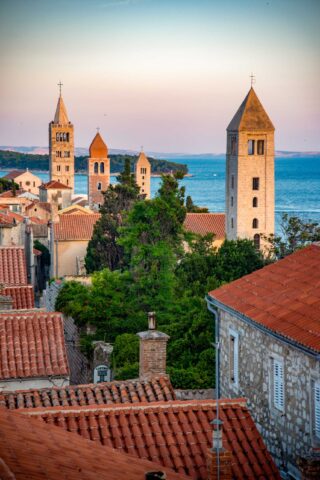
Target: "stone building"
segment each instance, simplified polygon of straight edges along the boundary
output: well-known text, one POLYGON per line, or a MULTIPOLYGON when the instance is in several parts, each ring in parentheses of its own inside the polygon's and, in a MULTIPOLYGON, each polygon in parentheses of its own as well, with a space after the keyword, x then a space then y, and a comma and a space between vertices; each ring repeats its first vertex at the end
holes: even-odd
POLYGON ((146 200, 151 198, 151 165, 143 151, 141 152, 137 161, 135 168, 135 179, 137 184, 140 188, 140 193, 145 196, 146 200))
POLYGON ((225 239, 225 213, 192 213, 188 212, 186 216, 184 223, 184 228, 188 231, 197 235, 204 236, 208 234, 214 234, 212 245, 214 247, 219 248, 222 244, 225 239))
POLYGON ((88 197, 89 207, 94 210, 98 210, 103 203, 104 199, 103 196, 103 192, 106 191, 110 183, 110 160, 108 157, 108 149, 99 132, 98 132, 94 138, 90 146, 89 151, 90 156, 88 160, 88 197))
POLYGON ((40 186, 39 191, 39 197, 40 203, 47 203, 51 204, 51 212, 54 206, 57 209, 63 209, 71 205, 72 201, 72 188, 56 180, 52 180, 40 186))
POLYGON ((60 91, 60 93, 54 119, 49 125, 49 152, 50 174, 50 180, 57 181, 71 188, 71 192, 73 193, 74 187, 74 126, 69 120, 64 102, 60 91))
POLYGON ((38 195, 38 190, 42 182, 42 180, 27 169, 26 171, 20 170, 14 170, 10 172, 5 176, 3 178, 10 180, 14 180, 15 183, 18 184, 20 189, 29 192, 34 193, 32 194, 38 195))
POLYGON ((268 236, 274 232, 274 127, 252 87, 227 128, 226 182, 226 235, 228 239, 245 238, 253 239, 257 248, 263 247, 265 243, 261 237, 261 233, 268 236))
MULTIPOLYGON (((220 395, 233 398, 244 397, 248 399, 250 410, 268 448, 280 469, 291 478, 297 479, 301 478, 298 464, 299 458, 305 460, 315 455, 320 445, 320 245, 313 244, 279 261, 209 293, 207 301, 209 309, 215 313, 219 331, 220 395)), ((318 459, 318 474, 320 479, 320 464, 318 459)))

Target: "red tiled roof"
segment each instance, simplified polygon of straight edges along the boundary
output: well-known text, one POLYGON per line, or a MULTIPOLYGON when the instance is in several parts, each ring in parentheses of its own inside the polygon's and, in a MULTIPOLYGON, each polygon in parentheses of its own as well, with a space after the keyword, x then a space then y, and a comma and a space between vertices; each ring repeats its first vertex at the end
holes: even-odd
POLYGON ((60 313, 35 312, 37 311, 26 313, 10 313, 10 310, 5 313, 0 313, 0 343, 1 347, 0 368, 0 379, 52 376, 60 376, 69 375, 69 371, 64 336, 63 320, 60 313))
POLYGON ((26 262, 24 248, 22 247, 11 246, 9 247, 0 247, 0 283, 2 283, 6 286, 13 285, 11 286, 26 285, 27 283, 26 262))
POLYGON ((40 188, 43 189, 70 189, 72 188, 58 181, 52 180, 48 182, 41 185, 40 188))
POLYGON ((123 454, 112 449, 87 440, 74 433, 70 433, 51 425, 46 425, 38 420, 13 412, 0 408, 0 479, 5 480, 56 480, 60 479, 71 480, 119 480, 123 479, 132 480, 143 480, 147 471, 165 471, 167 480, 183 480, 185 477, 146 460, 123 454))
POLYGON ((43 224, 47 225, 48 221, 44 219, 41 219, 37 217, 29 217, 30 222, 33 224, 43 224))
POLYGON ((14 224, 13 218, 9 217, 6 213, 0 213, 0 225, 4 225, 13 226, 14 224))
POLYGON ((286 257, 286 258, 219 288, 209 293, 212 298, 242 314, 264 327, 315 351, 320 352, 320 245, 313 244, 286 257))
POLYGON ((43 202, 35 201, 26 206, 26 211, 30 209, 31 209, 36 206, 45 210, 50 213, 51 211, 51 204, 47 202, 43 202))
POLYGON ((159 376, 146 381, 134 380, 105 382, 105 383, 48 388, 33 390, 27 390, 4 392, 0 392, 0 406, 4 406, 10 409, 23 408, 51 407, 62 406, 78 406, 125 403, 129 403, 150 402, 175 400, 175 395, 172 386, 168 377, 164 376, 159 376))
POLYGON ((92 236, 95 223, 99 220, 101 214, 79 214, 75 215, 71 214, 66 214, 60 216, 59 222, 54 223, 54 240, 90 240, 92 236))
POLYGON ((12 190, 10 190, 0 193, 0 197, 3 198, 10 198, 17 197, 21 194, 25 192, 24 190, 16 190, 16 194, 14 196, 12 190))
POLYGON ((3 177, 1 178, 10 179, 14 179, 26 172, 26 170, 13 170, 3 177))
MULTIPOLYGON (((214 400, 181 401, 161 402, 120 405, 94 405, 87 407, 53 407, 45 409, 19 410, 24 413, 42 417, 47 424, 58 426, 101 444, 129 454, 133 458, 139 457, 149 459, 176 471, 181 475, 186 474, 195 479, 207 480, 207 453, 212 444, 212 426, 210 422, 215 418, 216 404, 214 400)), ((281 479, 277 469, 252 419, 243 399, 237 400, 220 400, 220 417, 223 422, 224 440, 224 447, 232 452, 232 473, 234 479, 257 478, 262 480, 281 479)))
POLYGON ((225 213, 187 213, 186 218, 184 224, 185 229, 193 233, 201 235, 205 235, 209 233, 213 233, 215 235, 215 239, 221 239, 225 238, 225 213))
POLYGON ((2 290, 2 294, 11 297, 13 301, 13 309, 29 309, 34 308, 34 293, 33 286, 27 285, 28 286, 23 286, 7 287, 2 290))

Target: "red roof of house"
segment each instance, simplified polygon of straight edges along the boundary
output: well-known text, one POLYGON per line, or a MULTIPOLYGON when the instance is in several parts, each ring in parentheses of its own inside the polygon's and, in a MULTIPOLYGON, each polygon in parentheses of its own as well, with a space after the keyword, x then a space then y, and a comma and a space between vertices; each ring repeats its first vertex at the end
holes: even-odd
POLYGON ((60 216, 59 222, 54 223, 54 239, 62 241, 63 240, 90 240, 92 236, 95 223, 99 220, 101 214, 79 214, 75 215, 71 214, 66 214, 60 216))
POLYGON ((14 224, 13 218, 9 216, 5 213, 0 212, 0 225, 4 225, 13 226, 14 224))
POLYGON ((14 179, 26 172, 26 170, 13 170, 8 173, 8 174, 1 178, 10 179, 14 179))
POLYGON ((39 225, 42 224, 47 225, 48 221, 44 219, 41 219, 37 217, 29 217, 30 222, 33 224, 39 225))
POLYGON ((0 408, 0 479, 5 480, 56 480, 60 479, 71 480, 119 480, 123 479, 132 480, 144 480, 146 472, 163 470, 168 480, 182 480, 186 477, 143 459, 126 455, 115 450, 90 441, 74 433, 70 433, 51 425, 46 425, 38 420, 13 412, 0 408))
POLYGON ((28 286, 7 287, 3 289, 1 293, 12 298, 13 302, 12 309, 30 309, 34 308, 34 290, 32 285, 26 285, 28 286))
POLYGON ((249 318, 255 322, 278 334, 312 350, 320 353, 320 245, 313 244, 288 256, 281 260, 208 293, 212 298, 249 318))
MULTIPOLYGON (((103 445, 114 448, 123 453, 127 453, 134 458, 138 457, 152 460, 165 467, 173 469, 181 475, 188 475, 195 479, 207 480, 207 453, 212 444, 212 427, 210 423, 216 416, 216 402, 212 400, 176 401, 132 404, 104 405, 93 405, 86 407, 57 407, 19 410, 33 416, 41 416, 47 424, 55 425, 103 445)), ((220 400, 220 417, 223 422, 223 437, 224 447, 232 452, 232 474, 235 479, 253 478, 266 479, 281 479, 276 467, 267 450, 247 408, 244 398, 235 400, 220 400)))
POLYGON ((39 188, 44 189, 65 189, 70 189, 72 188, 60 182, 55 180, 52 180, 48 182, 41 185, 39 188))
POLYGON ((170 381, 167 376, 158 376, 146 381, 136 380, 116 381, 84 385, 71 385, 63 387, 43 388, 43 389, 0 392, 0 405, 10 409, 23 408, 52 407, 61 406, 67 407, 70 406, 78 406, 125 403, 131 403, 164 401, 175 400, 175 395, 170 381))
POLYGON ((187 213, 184 223, 185 229, 193 233, 201 235, 205 235, 211 233, 215 235, 215 239, 221 239, 225 238, 225 213, 187 213))
POLYGON ((26 206, 26 211, 31 209, 35 207, 46 210, 46 211, 50 213, 51 211, 51 204, 47 202, 45 202, 33 201, 33 202, 26 206))
POLYGON ((25 285, 27 284, 26 261, 24 248, 15 246, 5 247, 0 246, 0 283, 2 283, 6 286, 13 285, 11 286, 25 285))
POLYGON ((63 320, 61 314, 56 312, 52 313, 34 311, 26 313, 10 313, 9 309, 7 312, 0 314, 0 343, 1 347, 0 368, 0 379, 22 378, 50 376, 62 376, 69 375, 69 371, 64 336, 63 320))
POLYGON ((17 197, 21 194, 25 192, 24 190, 16 190, 15 195, 13 195, 13 191, 11 190, 10 190, 0 193, 0 197, 3 198, 10 198, 17 197))

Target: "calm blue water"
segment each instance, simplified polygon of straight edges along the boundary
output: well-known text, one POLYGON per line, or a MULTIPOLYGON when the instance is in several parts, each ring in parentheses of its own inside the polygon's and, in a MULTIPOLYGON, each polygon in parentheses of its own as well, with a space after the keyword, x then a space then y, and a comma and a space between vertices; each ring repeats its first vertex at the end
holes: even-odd
MULTIPOLYGON (((279 230, 279 223, 282 213, 286 212, 292 215, 296 215, 306 220, 312 220, 320 223, 320 157, 318 158, 276 158, 275 163, 276 195, 276 229, 279 230)), ((182 183, 186 188, 186 195, 191 195, 196 205, 208 207, 210 212, 223 212, 225 199, 225 159, 185 159, 181 158, 179 161, 188 165, 189 171, 194 176, 185 178, 182 183)), ((75 193, 82 194, 87 194, 87 175, 75 174, 75 193)), ((160 183, 160 178, 151 178, 151 184, 152 196, 157 190, 160 183)), ((47 173, 36 174, 45 181, 49 180, 47 173)), ((111 177, 111 182, 115 184, 115 177, 111 177)), ((1 177, 8 172, 0 172, 1 177)))

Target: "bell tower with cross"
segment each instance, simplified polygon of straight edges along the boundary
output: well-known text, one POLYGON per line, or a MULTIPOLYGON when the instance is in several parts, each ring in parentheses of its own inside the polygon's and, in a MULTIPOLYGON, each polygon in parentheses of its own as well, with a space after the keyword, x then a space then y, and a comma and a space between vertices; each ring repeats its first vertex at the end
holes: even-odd
POLYGON ((74 190, 74 125, 69 121, 66 108, 62 96, 62 85, 61 80, 58 85, 59 87, 59 97, 54 118, 54 120, 49 123, 49 151, 50 173, 50 180, 55 180, 65 185, 74 190))
POLYGON ((108 149, 99 132, 100 128, 97 128, 97 132, 89 148, 88 171, 88 197, 89 207, 93 210, 99 210, 104 202, 103 192, 106 191, 110 183, 110 160, 108 157, 108 149))
POLYGON ((251 73, 251 88, 227 128, 226 180, 226 235, 228 239, 247 238, 253 240, 257 249, 264 250, 266 243, 263 237, 274 233, 274 127, 253 88, 255 77, 251 73))

